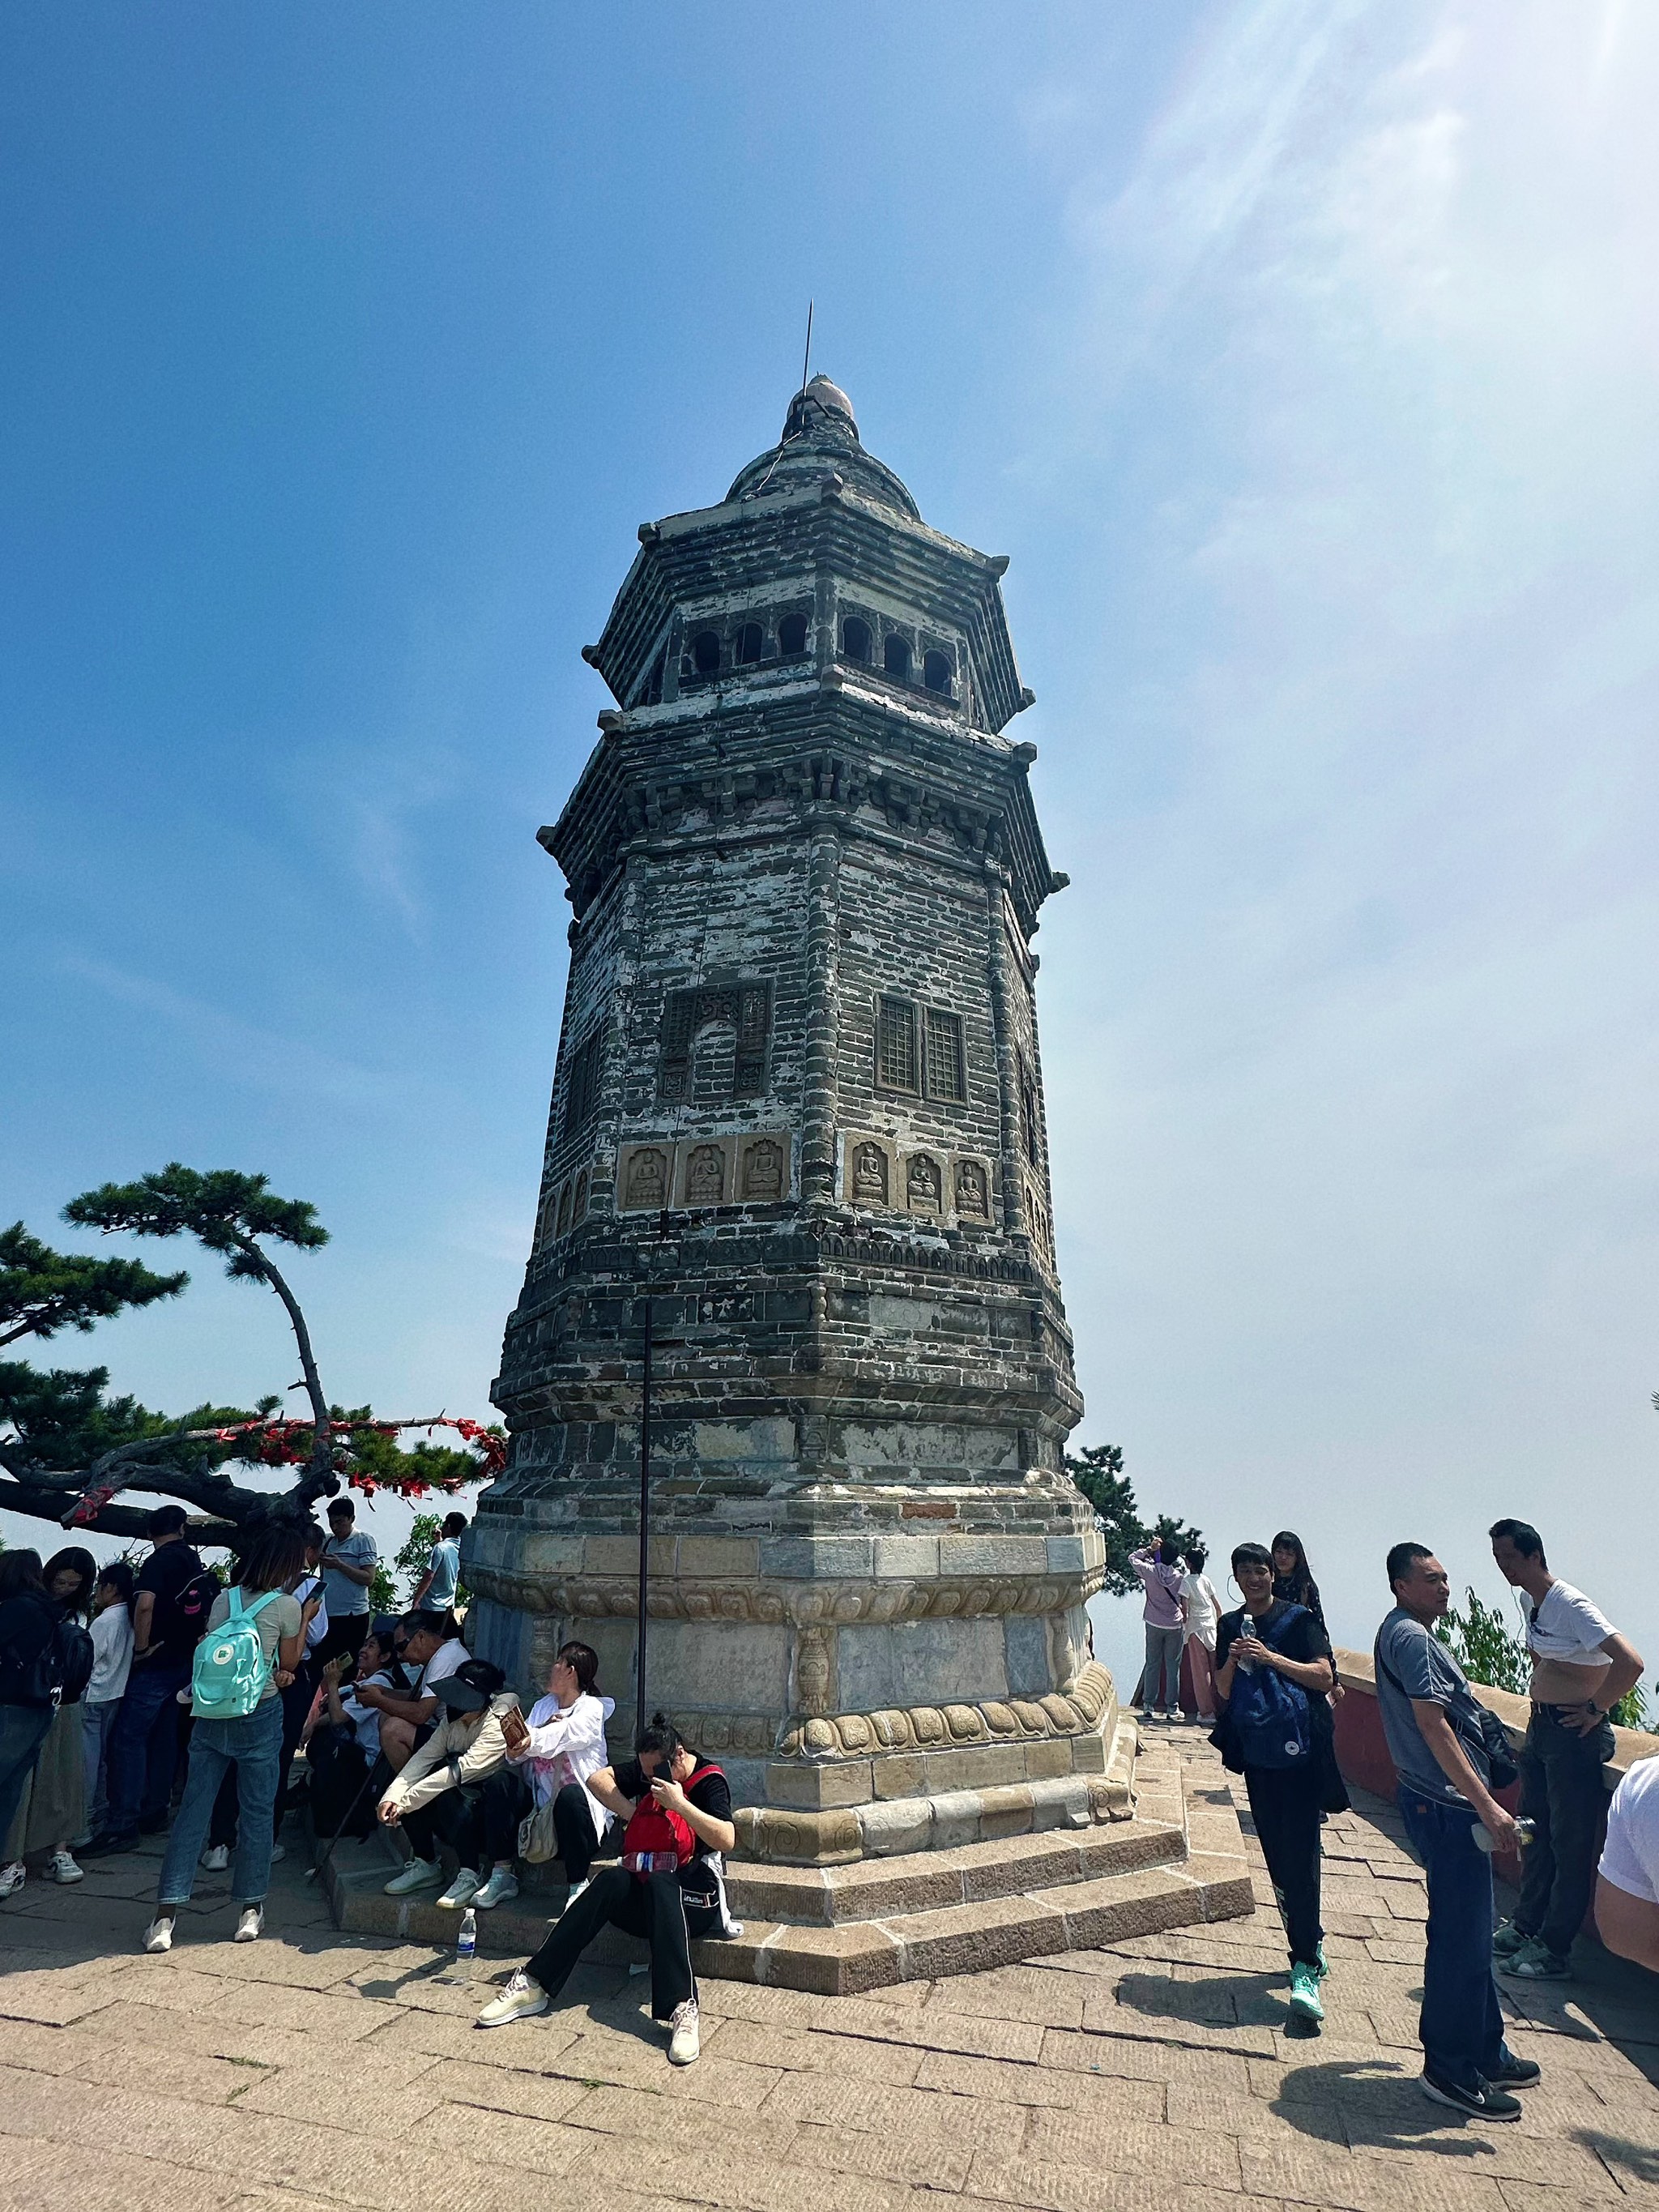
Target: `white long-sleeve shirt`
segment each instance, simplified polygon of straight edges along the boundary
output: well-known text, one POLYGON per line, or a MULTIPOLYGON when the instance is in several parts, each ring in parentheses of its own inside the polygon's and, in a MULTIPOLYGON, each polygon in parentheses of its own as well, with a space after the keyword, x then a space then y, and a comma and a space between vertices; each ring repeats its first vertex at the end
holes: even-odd
POLYGON ((128 1605, 118 1601, 105 1607, 94 1616, 91 1629, 94 1658, 93 1671, 83 1696, 85 1703, 107 1703, 121 1698, 125 1693, 134 1644, 134 1636, 128 1605))
POLYGON ((573 1782, 581 1784, 598 1835, 602 1837, 611 1816, 585 1788, 592 1775, 610 1763, 605 1724, 615 1710, 614 1699, 584 1692, 568 1710, 560 1706, 556 1698, 550 1694, 537 1702, 528 1716, 529 1741, 520 1752, 508 1758, 523 1768, 538 1806, 548 1802, 560 1789, 573 1782))

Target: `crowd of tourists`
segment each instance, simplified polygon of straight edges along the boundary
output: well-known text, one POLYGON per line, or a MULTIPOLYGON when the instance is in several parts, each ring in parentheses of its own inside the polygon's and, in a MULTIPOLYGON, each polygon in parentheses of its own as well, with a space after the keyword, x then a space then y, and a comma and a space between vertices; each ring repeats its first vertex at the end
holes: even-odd
MULTIPOLYGON (((576 1640, 557 1650, 544 1693, 526 1714, 499 1667, 469 1650, 455 1613, 462 1516, 449 1516, 404 1615, 370 1615, 376 1548, 339 1498, 323 1528, 270 1523, 252 1536, 222 1583, 187 1542, 182 1508, 158 1509, 145 1561, 97 1566, 85 1549, 0 1553, 0 1897, 15 1893, 34 1855, 58 1883, 82 1880, 79 1861, 168 1828, 146 1951, 167 1952, 199 1870, 229 1871, 238 1942, 256 1941, 301 1745, 312 1825, 319 1839, 384 1831, 402 1862, 385 1888, 459 1913, 489 1911, 519 1894, 519 1866, 560 1861, 566 1892, 548 1936, 478 2014, 480 2027, 501 2027, 549 2010, 589 1943, 608 1924, 647 1942, 653 2008, 679 2065, 699 2056, 693 1941, 733 1933, 723 1870, 736 1838, 728 1780, 660 1711, 635 1735, 631 1758, 613 1761, 595 1651, 576 1640)), ((1397 1543, 1385 1560, 1393 1603, 1375 1638, 1375 1687, 1407 1834, 1428 1878, 1421 2041, 1427 2095, 1475 2118, 1513 2120, 1540 2069, 1507 2047, 1493 1971, 1522 1983, 1564 1981, 1590 1904, 1609 1947, 1659 1970, 1659 1757, 1632 1767, 1607 1811, 1602 1775, 1614 1744, 1608 1715, 1643 1673, 1643 1658, 1588 1597, 1552 1574, 1536 1529, 1507 1518, 1490 1530, 1496 1567, 1526 1599, 1531 1718, 1519 1756, 1435 1629, 1450 1602, 1449 1574, 1425 1544, 1397 1543), (1514 1917, 1493 1929, 1492 1851, 1520 1848, 1521 1885, 1514 1917), (1499 1801, 1518 1778, 1519 1814, 1499 1801)), ((1183 1656, 1196 1717, 1244 1788, 1285 1931, 1291 2014, 1316 2031, 1329 1972, 1321 1915, 1322 1822, 1349 1804, 1336 1756, 1334 1707, 1343 1693, 1318 1592, 1300 1539, 1282 1530, 1269 1545, 1240 1542, 1229 1557, 1238 1605, 1226 1609, 1197 1545, 1152 1544, 1133 1555, 1146 1595, 1146 1712, 1179 1718, 1183 1656)))
MULTIPOLYGON (((1643 1674, 1643 1657, 1585 1595, 1552 1574, 1538 1531, 1507 1517, 1489 1530, 1495 1565, 1527 1602, 1529 1722, 1518 1756, 1435 1627, 1449 1608, 1449 1576, 1426 1545, 1404 1541, 1389 1551, 1385 1570, 1394 1602, 1375 1638, 1375 1686, 1407 1836, 1426 1873, 1429 1905, 1420 2027, 1425 2094, 1437 2101, 1483 2119, 1518 2119, 1521 2090, 1539 2080, 1540 2068, 1508 2051, 1494 1972, 1522 1984, 1569 1980, 1572 1946, 1595 1900, 1596 1927, 1609 1948, 1659 1970, 1659 1757, 1636 1764, 1607 1805, 1602 1769, 1615 1749, 1610 1713, 1643 1674), (1493 1851, 1518 1850, 1521 1880, 1515 1914, 1494 1927, 1493 1851), (1511 1814, 1499 1796, 1519 1780, 1520 1809, 1511 1814)), ((1322 1987, 1328 1973, 1320 1911, 1322 1820, 1349 1805, 1334 1747, 1334 1706, 1343 1694, 1317 1589, 1299 1537, 1283 1530, 1267 1545, 1240 1543, 1230 1558, 1241 1605, 1227 1612, 1205 1571, 1205 1551, 1160 1540, 1131 1555, 1145 1594, 1146 1663, 1139 1694, 1148 1717, 1180 1720, 1183 1655, 1195 1713, 1231 1771, 1240 1771, 1286 1935, 1291 2014, 1315 2029, 1325 2016, 1322 1987)))
POLYGON ((0 1553, 0 1832, 7 1839, 0 1897, 22 1887, 28 1858, 47 1852, 46 1879, 69 1884, 84 1879, 79 1860, 131 1849, 143 1835, 167 1830, 145 1952, 167 1953, 199 1872, 229 1873, 237 1942, 258 1940, 297 1751, 306 1748, 303 1792, 319 1840, 383 1829, 404 1861, 385 1887, 395 1897, 432 1890, 441 1908, 487 1911, 519 1894, 518 1863, 560 1860, 568 1887, 550 1936, 481 2012, 480 2026, 498 2027, 547 2010, 599 1929, 608 1924, 644 1939, 650 1950, 653 2013, 668 2026, 670 2060, 688 2064, 700 2054, 691 1942, 740 1929, 726 1906, 723 1864, 735 1841, 730 1785, 660 1712, 636 1735, 632 1758, 613 1765, 605 1732, 615 1704, 597 1691, 598 1655, 576 1640, 557 1651, 545 1694, 525 1714, 498 1666, 470 1652, 454 1612, 463 1516, 448 1516, 405 1614, 373 1617, 368 1600, 379 1559, 348 1498, 329 1507, 329 1529, 269 1522, 249 1539, 222 1583, 188 1543, 183 1508, 160 1507, 148 1523, 152 1548, 137 1574, 125 1560, 99 1569, 87 1551, 0 1553))

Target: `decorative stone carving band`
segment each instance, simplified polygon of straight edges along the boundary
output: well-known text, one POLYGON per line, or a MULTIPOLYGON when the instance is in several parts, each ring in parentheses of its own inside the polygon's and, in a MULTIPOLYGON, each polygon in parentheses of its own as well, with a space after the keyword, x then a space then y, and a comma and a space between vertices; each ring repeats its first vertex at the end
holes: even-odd
POLYGON ((1115 1686, 1109 1670, 1090 1661, 1064 1693, 1054 1692, 1041 1698, 889 1710, 807 1718, 787 1726, 778 1742, 779 1759, 817 1760, 902 1752, 953 1749, 961 1746, 1086 1735, 1095 1731, 1115 1699, 1115 1686))
MULTIPOLYGON (((659 1576, 649 1583, 647 1606, 651 1619, 830 1626, 889 1624, 921 1620, 1054 1614, 1081 1605, 1101 1586, 1104 1569, 1097 1565, 1079 1575, 1032 1578, 1014 1576, 968 1581, 898 1579, 759 1585, 743 1582, 691 1583, 659 1576)), ((592 1620, 634 1618, 637 1611, 637 1584, 634 1577, 544 1576, 522 1569, 504 1570, 474 1559, 467 1567, 467 1583, 477 1593, 523 1611, 592 1620)))

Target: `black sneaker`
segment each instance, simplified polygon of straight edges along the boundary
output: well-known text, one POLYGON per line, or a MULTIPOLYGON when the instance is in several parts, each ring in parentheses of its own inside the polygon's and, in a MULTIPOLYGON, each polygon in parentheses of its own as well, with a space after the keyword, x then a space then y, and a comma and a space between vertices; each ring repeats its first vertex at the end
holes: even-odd
POLYGON ((139 1835, 149 1835, 161 1832, 167 1829, 173 1816, 171 1811, 162 1811, 141 1817, 138 1825, 139 1835))
POLYGON ((1473 2091, 1425 2072, 1420 2077, 1421 2090, 1429 2099, 1470 2117, 1492 2121, 1518 2121, 1523 2114, 1519 2099, 1483 2081, 1473 2091))
POLYGON ((112 1855, 136 1850, 139 1839, 137 1831, 120 1832, 106 1831, 94 1838, 81 1848, 81 1856, 85 1858, 112 1855))
POLYGON ((1493 2073, 1486 2078, 1492 2087, 1507 2089, 1527 2087, 1536 2085, 1541 2077, 1541 2068, 1537 2063, 1518 2057, 1504 2045, 1501 2063, 1493 2073))

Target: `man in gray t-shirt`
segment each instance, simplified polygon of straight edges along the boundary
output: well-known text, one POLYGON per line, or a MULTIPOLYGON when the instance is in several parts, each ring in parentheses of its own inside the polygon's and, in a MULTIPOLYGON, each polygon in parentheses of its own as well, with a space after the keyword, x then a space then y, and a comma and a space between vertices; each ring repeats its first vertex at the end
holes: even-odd
POLYGON ((1482 1829, 1497 1845, 1515 1843, 1514 1820, 1490 1793, 1479 1729, 1468 1725, 1479 1711, 1462 1668, 1431 1632, 1449 1602, 1449 1577, 1426 1546, 1406 1541, 1390 1549, 1386 1567, 1395 1604, 1378 1631, 1374 1652, 1376 1688, 1386 1735, 1399 1779, 1397 1801, 1408 1838, 1425 1868, 1429 1900, 1419 2036, 1425 2054, 1422 2087, 1430 2100, 1482 2120, 1519 2120, 1522 2108, 1512 2091, 1537 2082, 1540 2069, 1508 2050, 1492 1968, 1492 1858, 1474 1840, 1482 1829))
POLYGON ((1437 1801, 1455 1804, 1468 1802, 1440 1766, 1425 1739, 1413 1707, 1413 1700, 1425 1700, 1444 1710, 1455 1731, 1461 1723, 1479 1727, 1479 1707, 1458 1662, 1421 1619, 1398 1604, 1382 1621, 1374 1650, 1376 1693, 1390 1753, 1400 1779, 1437 1801))

